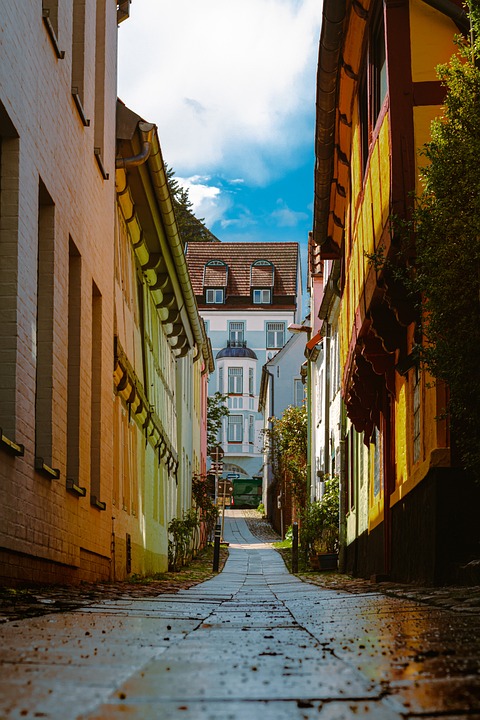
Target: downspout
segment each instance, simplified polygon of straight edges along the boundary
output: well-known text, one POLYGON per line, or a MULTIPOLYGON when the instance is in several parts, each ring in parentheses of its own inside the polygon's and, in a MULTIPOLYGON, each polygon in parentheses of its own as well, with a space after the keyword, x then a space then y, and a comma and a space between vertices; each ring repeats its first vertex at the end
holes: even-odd
MULTIPOLYGON (((272 372, 264 365, 263 369, 267 375, 271 378, 271 391, 270 395, 271 399, 271 409, 270 418, 274 417, 274 376, 272 372)), ((269 473, 267 468, 267 482, 265 490, 264 506, 265 506, 267 517, 269 516, 268 509, 268 487, 269 473)), ((272 461, 271 463, 272 455, 270 447, 269 450, 268 466, 272 468, 272 461)), ((283 505, 281 508, 281 526, 283 529, 283 505)), ((273 424, 269 418, 268 422, 269 426, 269 430, 272 430, 273 424)), ((269 518, 272 522, 273 516, 269 518)), ((274 511, 274 507, 270 510, 274 511)), ((273 471, 271 474, 273 475, 273 471)), ((282 538, 283 540, 283 533, 282 538)))
POLYGON ((143 142, 142 150, 136 155, 125 158, 118 156, 115 161, 116 168, 121 168, 125 169, 131 167, 136 167, 145 163, 150 156, 152 149, 152 142, 155 125, 150 123, 143 122, 139 122, 138 126, 143 142))
POLYGON ((311 420, 312 414, 311 399, 312 395, 311 391, 312 375, 312 363, 308 360, 307 367, 307 396, 306 400, 307 406, 307 496, 312 501, 312 431, 312 424, 311 420))
MULTIPOLYGON (((339 549, 338 568, 339 572, 344 573, 346 568, 346 516, 347 512, 346 503, 346 453, 345 449, 346 441, 346 416, 344 404, 342 400, 341 413, 340 457, 340 465, 339 510, 339 549)), ((358 518, 358 506, 356 512, 358 518)))
POLYGON ((330 389, 330 344, 331 340, 330 336, 331 328, 330 323, 324 322, 325 332, 324 336, 325 340, 325 393, 324 404, 325 430, 324 435, 325 457, 324 465, 326 474, 330 474, 330 389))

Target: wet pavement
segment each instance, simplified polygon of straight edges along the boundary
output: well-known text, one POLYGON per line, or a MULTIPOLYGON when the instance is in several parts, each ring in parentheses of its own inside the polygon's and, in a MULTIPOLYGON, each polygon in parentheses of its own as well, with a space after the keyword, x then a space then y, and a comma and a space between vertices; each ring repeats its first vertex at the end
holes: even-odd
POLYGON ((464 613, 403 595, 391 585, 387 594, 363 581, 348 583, 346 578, 330 576, 330 587, 303 581, 287 572, 280 555, 266 542, 252 535, 240 510, 227 512, 224 536, 230 543, 230 554, 223 572, 204 583, 175 593, 95 599, 69 611, 0 624, 0 718, 42 717, 63 720, 167 719, 260 720, 327 720, 425 718, 480 718, 480 614, 473 603, 464 613))

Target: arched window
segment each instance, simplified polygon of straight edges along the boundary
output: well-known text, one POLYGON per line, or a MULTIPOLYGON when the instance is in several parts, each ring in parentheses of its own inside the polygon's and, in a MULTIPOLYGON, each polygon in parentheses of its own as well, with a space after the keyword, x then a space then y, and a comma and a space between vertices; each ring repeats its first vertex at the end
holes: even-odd
POLYGON ((252 300, 254 304, 271 304, 274 284, 274 265, 270 261, 263 259, 258 259, 251 264, 251 276, 250 281, 252 296, 252 300))
POLYGON ((204 273, 203 284, 205 296, 205 302, 208 304, 223 304, 225 301, 228 278, 228 267, 226 263, 221 260, 211 260, 204 265, 204 273))

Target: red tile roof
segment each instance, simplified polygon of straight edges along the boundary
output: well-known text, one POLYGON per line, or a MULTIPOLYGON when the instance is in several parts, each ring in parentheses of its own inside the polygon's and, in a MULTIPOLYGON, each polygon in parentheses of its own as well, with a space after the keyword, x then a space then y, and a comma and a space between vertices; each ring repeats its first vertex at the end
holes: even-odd
MULTIPOLYGON (((187 262, 195 295, 201 297, 203 293, 204 269, 209 260, 223 260, 228 266, 227 305, 229 296, 250 298, 251 294, 251 265, 257 260, 266 260, 272 263, 274 267, 274 296, 278 301, 282 297, 295 297, 298 291, 297 280, 299 257, 299 244, 294 242, 262 243, 245 242, 239 243, 218 242, 218 243, 192 243, 188 245, 186 255, 187 262)), ((258 274, 254 273, 254 286, 258 287, 256 278, 258 274)), ((268 287, 272 281, 263 286, 268 287)))

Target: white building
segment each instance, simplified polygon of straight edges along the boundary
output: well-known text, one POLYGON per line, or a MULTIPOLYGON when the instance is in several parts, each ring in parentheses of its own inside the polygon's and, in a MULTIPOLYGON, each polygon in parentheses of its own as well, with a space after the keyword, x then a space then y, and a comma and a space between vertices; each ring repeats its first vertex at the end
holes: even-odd
MULTIPOLYGON (((305 337, 302 333, 290 334, 285 346, 280 350, 263 366, 259 396, 259 410, 263 415, 263 430, 267 431, 271 426, 271 418, 281 418, 286 408, 290 406, 301 407, 305 405, 306 399, 306 385, 301 371, 304 361, 305 337)), ((283 534, 284 526, 283 504, 282 490, 275 481, 268 448, 264 446, 262 498, 266 513, 273 525, 283 534)))
MULTIPOLYGON (((229 417, 225 419, 219 443, 224 451, 224 474, 234 474, 242 478, 260 478, 263 472, 263 415, 257 410, 263 366, 282 349, 288 338, 288 325, 299 321, 301 314, 301 273, 299 247, 297 243, 211 243, 191 243, 187 249, 186 257, 200 313, 206 323, 207 333, 211 341, 216 367, 209 384, 209 395, 218 391, 228 396, 229 417)), ((293 375, 285 378, 284 389, 294 400, 295 384, 293 375)))

